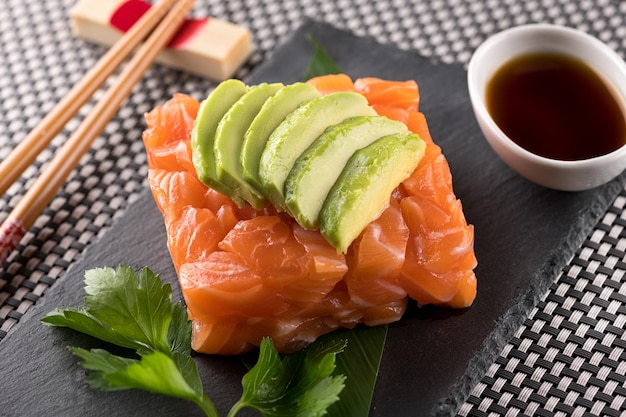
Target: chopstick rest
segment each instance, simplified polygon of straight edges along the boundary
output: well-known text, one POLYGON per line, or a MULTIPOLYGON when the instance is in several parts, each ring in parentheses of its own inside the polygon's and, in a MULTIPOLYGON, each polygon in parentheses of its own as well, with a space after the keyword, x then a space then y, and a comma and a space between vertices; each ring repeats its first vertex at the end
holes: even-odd
MULTIPOLYGON (((211 17, 198 19, 187 19, 173 40, 159 55, 155 60, 167 66, 219 81, 232 77, 233 73, 242 65, 251 53, 252 45, 250 31, 244 27, 211 17)), ((129 26, 152 6, 145 0, 79 0, 70 11, 73 31, 76 36, 84 40, 107 46, 111 45, 118 40, 129 26)))

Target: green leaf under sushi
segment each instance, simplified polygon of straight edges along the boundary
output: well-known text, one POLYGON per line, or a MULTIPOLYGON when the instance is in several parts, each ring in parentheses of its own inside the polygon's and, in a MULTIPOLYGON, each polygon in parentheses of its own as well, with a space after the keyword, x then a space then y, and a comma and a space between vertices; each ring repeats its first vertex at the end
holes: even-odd
POLYGON ((340 401, 334 403, 329 407, 327 417, 360 416, 365 417, 369 415, 374 391, 388 331, 388 324, 374 327, 359 327, 352 330, 341 330, 325 336, 322 340, 327 339, 346 340, 346 348, 342 354, 337 356, 336 373, 345 375, 346 379, 345 387, 340 396, 340 401))
POLYGON ((314 48, 314 54, 309 64, 304 77, 304 81, 317 76, 342 73, 341 71, 330 56, 320 44, 310 35, 306 37, 314 48))

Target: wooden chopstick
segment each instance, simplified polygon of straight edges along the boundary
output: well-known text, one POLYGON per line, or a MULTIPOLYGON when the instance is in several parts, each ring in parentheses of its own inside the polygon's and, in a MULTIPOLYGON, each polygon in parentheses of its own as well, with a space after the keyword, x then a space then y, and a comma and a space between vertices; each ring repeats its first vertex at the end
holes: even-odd
POLYGON ((0 195, 4 194, 23 172, 34 160, 104 82, 121 64, 126 58, 150 33, 171 7, 176 0, 162 0, 159 4, 149 9, 122 37, 114 46, 110 48, 73 88, 56 105, 0 164, 0 195))
MULTIPOLYGON (((119 74, 115 81, 95 105, 79 126, 67 140, 42 173, 18 203, 0 227, 0 268, 4 263, 7 256, 17 245, 26 232, 49 203, 83 156, 88 151, 96 137, 100 134, 108 122, 117 112, 119 108, 160 52, 172 38, 193 6, 194 0, 179 0, 160 21, 158 25, 119 74)), ((164 0, 159 5, 159 14, 163 15, 163 11, 176 0, 164 0)), ((76 112, 80 106, 76 110, 67 98, 62 101, 67 102, 66 106, 76 112)), ((61 114, 69 120, 66 111, 71 111, 67 109, 61 114)), ((41 137, 42 133, 36 133, 36 137, 41 137)), ((108 68, 108 64, 101 65, 108 68)))

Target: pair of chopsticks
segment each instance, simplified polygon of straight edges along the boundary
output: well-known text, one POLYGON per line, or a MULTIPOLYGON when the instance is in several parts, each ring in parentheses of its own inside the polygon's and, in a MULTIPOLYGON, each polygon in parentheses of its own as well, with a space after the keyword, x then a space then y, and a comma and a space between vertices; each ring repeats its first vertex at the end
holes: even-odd
POLYGON ((192 8, 194 0, 161 0, 158 4, 150 8, 70 91, 38 124, 0 165, 0 195, 4 194, 23 172, 95 92, 133 51, 137 51, 83 121, 67 140, 49 164, 0 226, 0 268, 41 213, 50 202, 96 138, 100 134, 157 56, 173 37, 192 8))

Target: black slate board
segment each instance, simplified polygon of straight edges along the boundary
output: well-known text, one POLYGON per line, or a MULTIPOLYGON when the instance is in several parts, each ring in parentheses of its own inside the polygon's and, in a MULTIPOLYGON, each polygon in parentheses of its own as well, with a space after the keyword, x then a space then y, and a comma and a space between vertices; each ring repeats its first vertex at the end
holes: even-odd
MULTIPOLYGON (((479 291, 475 304, 465 311, 411 307, 402 321, 391 325, 372 406, 371 417, 445 415, 452 414, 509 333, 554 279, 624 185, 623 175, 608 185, 582 193, 557 192, 537 186, 516 175, 499 160, 487 145, 474 120, 467 91, 465 70, 459 65, 437 64, 416 54, 381 45, 369 38, 359 38, 321 23, 307 22, 247 81, 296 81, 303 75, 312 54, 306 36, 311 33, 328 51, 342 69, 353 77, 374 76, 390 79, 416 79, 421 91, 421 110, 426 114, 433 138, 440 144, 450 163, 456 194, 462 200, 468 221, 475 225, 479 291)), ((51 329, 40 324, 39 318, 54 308, 81 305, 83 295, 82 276, 85 269, 124 263, 139 268, 147 264, 167 281, 175 282, 175 275, 166 248, 162 220, 147 190, 101 240, 92 245, 81 260, 53 286, 39 304, 30 310, 0 344, 0 416, 201 416, 201 412, 192 404, 140 392, 99 393, 86 388, 84 373, 66 348, 69 344, 88 347, 102 344, 65 329, 51 329)), ((205 388, 223 415, 240 395, 240 380, 244 370, 238 358, 219 358, 201 355, 197 359, 205 388)), ((176 299, 181 299, 178 287, 174 285, 176 299)))

